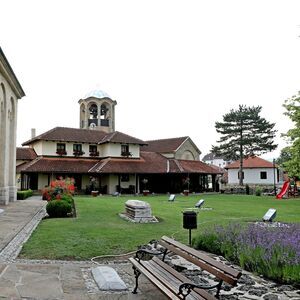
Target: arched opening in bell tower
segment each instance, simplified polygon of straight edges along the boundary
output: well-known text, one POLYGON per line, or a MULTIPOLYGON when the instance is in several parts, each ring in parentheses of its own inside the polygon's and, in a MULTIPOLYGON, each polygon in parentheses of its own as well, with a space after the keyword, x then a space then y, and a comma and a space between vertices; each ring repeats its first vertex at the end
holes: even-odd
POLYGON ((109 109, 108 104, 104 103, 102 105, 101 103, 100 110, 100 120, 101 124, 99 125, 104 126, 109 126, 109 109))
POLYGON ((88 110, 89 114, 88 119, 88 126, 91 127, 91 126, 94 127, 98 125, 98 118, 97 120, 98 114, 98 108, 97 104, 93 103, 92 102, 89 106, 88 110))

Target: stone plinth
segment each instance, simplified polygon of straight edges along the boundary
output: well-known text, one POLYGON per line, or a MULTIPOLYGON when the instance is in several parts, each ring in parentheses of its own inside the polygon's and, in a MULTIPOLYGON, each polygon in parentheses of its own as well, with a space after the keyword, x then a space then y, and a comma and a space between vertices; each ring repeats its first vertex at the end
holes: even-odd
POLYGON ((120 215, 122 217, 134 222, 144 223, 151 222, 158 222, 156 218, 155 218, 152 214, 151 208, 148 202, 137 200, 127 200, 125 204, 125 213, 120 215))

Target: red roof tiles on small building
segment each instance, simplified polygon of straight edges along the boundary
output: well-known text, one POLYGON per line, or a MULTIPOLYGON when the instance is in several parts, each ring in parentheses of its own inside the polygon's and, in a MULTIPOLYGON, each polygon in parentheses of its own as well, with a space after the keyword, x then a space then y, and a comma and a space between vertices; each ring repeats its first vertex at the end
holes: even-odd
MULTIPOLYGON (((274 168, 273 163, 256 156, 252 157, 250 157, 243 160, 243 168, 274 168)), ((225 167, 225 169, 239 169, 240 165, 240 161, 238 160, 230 164, 225 167)))

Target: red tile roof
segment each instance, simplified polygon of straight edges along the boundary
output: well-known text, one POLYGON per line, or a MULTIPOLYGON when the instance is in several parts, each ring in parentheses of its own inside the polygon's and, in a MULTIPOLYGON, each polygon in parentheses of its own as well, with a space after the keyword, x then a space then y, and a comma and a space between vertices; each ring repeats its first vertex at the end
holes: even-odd
POLYGON ((223 173, 219 170, 210 166, 210 165, 204 163, 204 162, 193 160, 172 160, 170 161, 174 161, 180 170, 181 172, 188 173, 197 173, 220 174, 223 173))
POLYGON ((126 143, 130 143, 143 145, 148 144, 143 141, 125 134, 117 131, 109 134, 105 132, 97 130, 83 129, 70 128, 62 127, 56 127, 34 138, 27 141, 22 144, 24 146, 29 145, 37 141, 42 140, 56 141, 65 142, 71 142, 88 143, 93 144, 111 142, 126 143))
POLYGON ((143 145, 147 145, 147 143, 146 142, 136 138, 123 133, 118 131, 117 131, 110 133, 103 137, 99 143, 99 144, 108 143, 106 142, 121 143, 127 143, 143 145))
MULTIPOLYGON (((250 157, 246 159, 243 160, 243 168, 274 168, 273 163, 256 156, 252 157, 250 157)), ((240 163, 240 161, 238 160, 230 164, 225 167, 225 169, 239 169, 240 163)))
POLYGON ((96 130, 84 129, 69 128, 63 127, 56 127, 52 129, 27 141, 22 144, 24 146, 40 140, 58 141, 65 142, 71 142, 92 143, 94 144, 99 142, 103 137, 107 135, 105 132, 96 130))
POLYGON ((98 162, 98 160, 90 159, 63 158, 52 158, 38 157, 37 159, 29 163, 22 167, 21 171, 26 172, 34 172, 55 173, 88 173, 91 168, 98 162))
POLYGON ((33 148, 19 147, 17 147, 16 152, 16 159, 19 160, 32 160, 36 158, 37 156, 37 155, 33 148))
POLYGON ((144 173, 160 174, 171 173, 201 173, 216 174, 221 173, 208 165, 200 161, 179 160, 173 159, 168 159, 159 153, 149 152, 141 152, 141 158, 137 159, 127 158, 108 158, 100 160, 92 159, 60 158, 53 158, 39 157, 33 161, 17 168, 18 171, 29 172, 60 173, 101 173, 105 174, 110 173, 135 173, 139 174, 144 173))
POLYGON ((171 138, 167 139, 153 140, 147 141, 145 142, 149 145, 141 147, 142 151, 155 152, 163 153, 174 152, 178 149, 183 142, 189 138, 188 136, 184 136, 186 137, 171 138))

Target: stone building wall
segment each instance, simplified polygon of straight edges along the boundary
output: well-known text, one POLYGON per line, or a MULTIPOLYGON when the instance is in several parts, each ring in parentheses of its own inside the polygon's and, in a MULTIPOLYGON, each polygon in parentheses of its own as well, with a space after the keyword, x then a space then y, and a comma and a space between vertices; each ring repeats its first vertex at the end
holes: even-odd
POLYGON ((25 95, 6 58, 0 47, 0 204, 8 205, 8 202, 16 201, 16 179, 15 175, 16 165, 16 137, 17 115, 17 100, 25 95))

